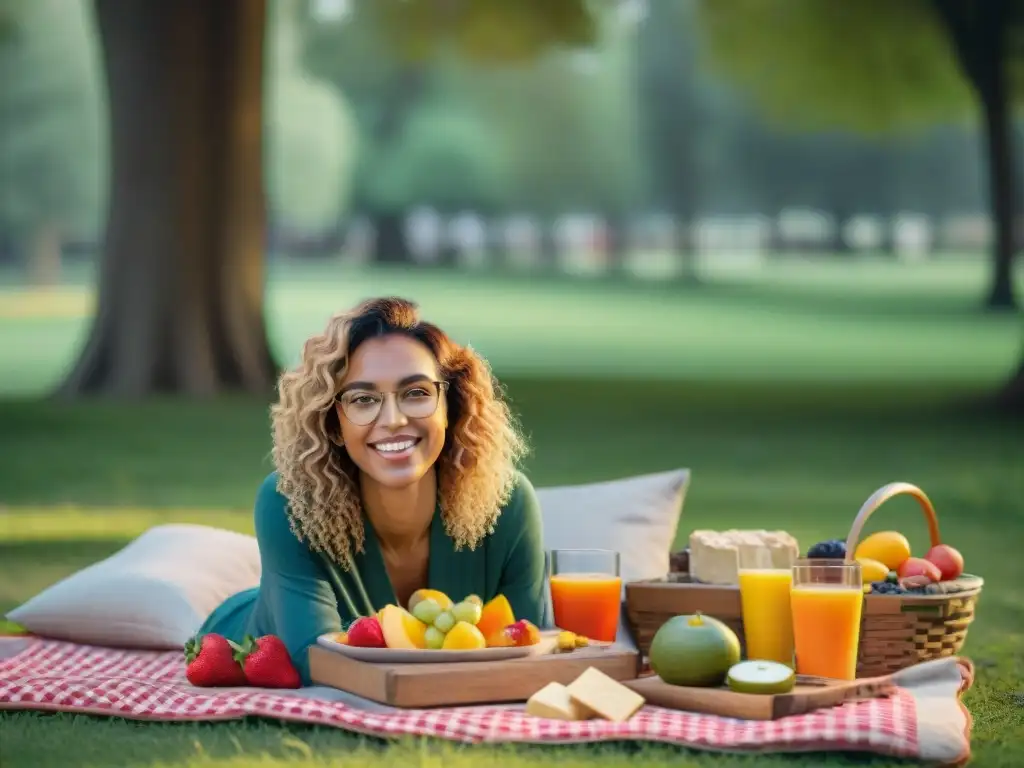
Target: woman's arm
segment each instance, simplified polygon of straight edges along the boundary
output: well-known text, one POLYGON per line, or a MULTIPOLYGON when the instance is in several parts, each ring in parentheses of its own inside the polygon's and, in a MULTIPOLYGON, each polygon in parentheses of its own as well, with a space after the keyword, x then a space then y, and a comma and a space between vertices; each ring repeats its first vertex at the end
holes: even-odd
POLYGON ((540 505, 533 487, 528 479, 520 474, 516 489, 508 505, 499 518, 498 531, 507 541, 507 553, 500 578, 498 591, 507 598, 517 619, 526 619, 538 626, 543 623, 546 599, 545 570, 545 552, 540 505))
POLYGON ((336 596, 327 578, 323 565, 307 545, 300 541, 291 529, 286 509, 287 499, 276 489, 276 474, 271 474, 263 483, 258 493, 255 506, 254 523, 262 564, 260 596, 269 610, 275 634, 284 642, 305 685, 310 685, 309 673, 308 648, 315 643, 319 635, 342 629, 336 596))

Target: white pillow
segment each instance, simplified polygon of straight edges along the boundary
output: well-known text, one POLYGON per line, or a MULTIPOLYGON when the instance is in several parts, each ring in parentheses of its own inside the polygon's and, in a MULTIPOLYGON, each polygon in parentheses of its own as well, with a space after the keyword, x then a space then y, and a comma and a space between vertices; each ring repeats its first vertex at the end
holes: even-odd
MULTIPOLYGON (((668 572, 670 556, 690 479, 688 468, 583 485, 540 488, 536 490, 541 509, 546 549, 606 549, 619 551, 623 594, 626 582, 664 577, 668 572)), ((549 598, 546 623, 553 626, 549 598)))
POLYGON ((151 528, 110 557, 65 578, 7 614, 8 619, 41 636, 87 644, 130 648, 181 649, 211 612, 228 596, 260 584, 261 562, 255 537, 207 526, 187 524, 169 524, 151 528))

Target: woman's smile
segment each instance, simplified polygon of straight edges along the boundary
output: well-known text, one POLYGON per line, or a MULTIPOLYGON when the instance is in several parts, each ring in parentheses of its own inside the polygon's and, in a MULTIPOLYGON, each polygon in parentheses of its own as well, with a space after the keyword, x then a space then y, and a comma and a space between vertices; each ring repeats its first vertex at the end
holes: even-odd
POLYGON ((411 435, 398 435, 367 443, 380 456, 388 461, 401 461, 411 456, 422 439, 411 435))

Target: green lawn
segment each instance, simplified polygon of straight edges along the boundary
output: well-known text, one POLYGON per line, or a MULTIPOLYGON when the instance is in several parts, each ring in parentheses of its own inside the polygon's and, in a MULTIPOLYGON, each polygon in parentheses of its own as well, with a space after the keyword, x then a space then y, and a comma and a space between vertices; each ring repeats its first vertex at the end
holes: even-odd
MULTIPOLYGON (((574 284, 339 271, 337 287, 324 283, 324 268, 278 278, 270 288, 275 345, 286 358, 328 313, 370 293, 402 292, 420 299, 431 316, 485 352, 504 379, 535 447, 527 468, 536 485, 589 481, 689 465, 695 473, 681 523, 681 540, 693 527, 785 527, 803 542, 844 535, 859 505, 878 485, 901 479, 923 486, 938 507, 944 539, 964 552, 968 568, 988 580, 966 651, 978 664, 978 680, 966 699, 975 717, 975 764, 1006 767, 1024 765, 1024 519, 1023 429, 969 405, 1010 370, 1020 349, 1020 318, 983 316, 973 310, 982 280, 966 265, 944 269, 779 269, 755 279, 717 282, 702 289, 574 284)), ((268 466, 267 404, 241 399, 202 404, 55 404, 24 397, 56 380, 82 328, 74 290, 39 314, 40 300, 0 294, 0 386, 11 396, 0 404, 0 570, 0 611, 8 609, 63 576, 108 554, 154 523, 188 519, 248 531, 251 497, 268 466)), ((413 765, 469 768, 470 764, 620 766, 627 758, 648 765, 862 765, 863 759, 814 756, 747 759, 688 752, 666 747, 462 748, 433 744, 382 745, 337 731, 260 722, 194 725, 142 725, 109 719, 22 714, 0 716, 0 766, 214 766, 413 765)), ((870 527, 903 530, 918 551, 926 545, 924 524, 914 503, 898 498, 879 511, 870 527)))

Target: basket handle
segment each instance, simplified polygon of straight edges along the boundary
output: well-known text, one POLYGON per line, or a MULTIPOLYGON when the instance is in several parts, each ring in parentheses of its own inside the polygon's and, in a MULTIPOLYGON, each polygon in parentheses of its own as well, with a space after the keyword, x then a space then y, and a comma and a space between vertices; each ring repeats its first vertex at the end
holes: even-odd
POLYGON ((937 516, 933 504, 922 489, 905 482, 895 482, 886 485, 874 492, 864 503, 860 509, 853 523, 846 543, 847 559, 852 560, 861 536, 862 531, 867 521, 871 516, 882 504, 896 496, 905 494, 913 496, 917 500, 921 507, 928 524, 931 546, 935 546, 941 543, 937 516))

